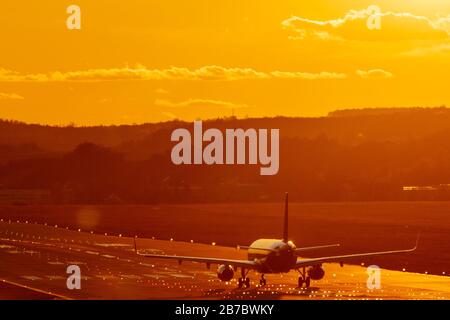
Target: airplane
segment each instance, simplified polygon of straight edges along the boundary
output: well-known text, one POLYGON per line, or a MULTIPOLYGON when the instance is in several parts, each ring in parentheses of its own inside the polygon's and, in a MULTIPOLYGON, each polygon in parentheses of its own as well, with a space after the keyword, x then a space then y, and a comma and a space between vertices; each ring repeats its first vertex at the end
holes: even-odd
POLYGON ((248 256, 247 260, 238 260, 215 258, 170 255, 148 254, 140 253, 137 248, 136 243, 136 238, 134 238, 135 254, 148 258, 177 260, 180 264, 185 261, 205 263, 209 270, 211 264, 218 264, 217 272, 218 278, 222 281, 227 282, 233 279, 235 272, 241 269, 241 275, 238 281, 238 288, 250 288, 250 280, 247 276, 249 271, 253 270, 261 274, 260 285, 262 286, 266 285, 265 274, 287 273, 293 270, 299 271, 298 286, 300 288, 304 287, 309 288, 312 280, 320 280, 325 276, 325 272, 321 265, 325 263, 340 263, 342 268, 344 261, 354 260, 358 258, 364 258, 383 255, 407 253, 417 250, 420 233, 417 235, 415 247, 408 249, 362 253, 303 259, 299 259, 299 255, 303 252, 313 250, 339 246, 339 244, 324 245, 318 246, 297 248, 292 241, 288 241, 288 192, 285 197, 284 227, 282 239, 260 239, 255 241, 249 246, 240 246, 240 248, 248 250, 248 256))

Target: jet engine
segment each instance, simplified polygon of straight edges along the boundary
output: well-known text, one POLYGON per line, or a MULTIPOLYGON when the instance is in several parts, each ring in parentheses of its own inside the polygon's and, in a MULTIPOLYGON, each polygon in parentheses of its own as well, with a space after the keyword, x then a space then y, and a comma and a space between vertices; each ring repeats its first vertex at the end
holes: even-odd
POLYGON ((307 271, 308 276, 313 280, 319 280, 323 278, 325 274, 325 273, 324 269, 320 266, 311 266, 313 267, 309 267, 307 271))
POLYGON ((229 265, 219 265, 217 272, 218 278, 222 281, 230 281, 232 278, 233 280, 234 272, 233 267, 229 265))

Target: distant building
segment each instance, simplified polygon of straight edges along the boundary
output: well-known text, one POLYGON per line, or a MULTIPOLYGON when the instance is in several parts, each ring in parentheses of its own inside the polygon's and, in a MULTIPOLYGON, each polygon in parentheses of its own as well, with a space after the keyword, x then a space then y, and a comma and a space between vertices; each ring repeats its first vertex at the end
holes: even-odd
POLYGON ((51 198, 51 194, 50 190, 44 189, 0 189, 0 204, 20 205, 31 204, 46 204, 50 203, 51 198))
POLYGON ((440 184, 438 185, 423 185, 407 186, 403 186, 402 190, 403 190, 406 200, 450 200, 450 184, 440 184))
POLYGON ((403 191, 435 191, 439 189, 435 186, 403 186, 403 191))

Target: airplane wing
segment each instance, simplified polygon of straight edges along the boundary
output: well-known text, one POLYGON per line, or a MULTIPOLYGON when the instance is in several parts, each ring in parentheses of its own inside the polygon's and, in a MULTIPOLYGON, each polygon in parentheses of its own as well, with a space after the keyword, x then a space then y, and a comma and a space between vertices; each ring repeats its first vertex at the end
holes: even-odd
POLYGON ((230 265, 236 267, 240 267, 248 269, 254 268, 260 265, 256 261, 240 260, 225 259, 219 258, 212 258, 200 257, 186 256, 164 255, 150 254, 146 254, 136 253, 140 256, 151 258, 177 260, 180 264, 184 261, 189 261, 193 262, 206 263, 207 265, 214 264, 219 264, 230 265))
POLYGON ((197 257, 191 256, 164 255, 154 254, 147 254, 139 253, 136 242, 136 236, 134 239, 134 249, 136 254, 143 257, 150 258, 161 259, 176 260, 180 265, 184 261, 189 261, 194 262, 205 263, 209 269, 210 264, 219 264, 231 265, 235 267, 240 267, 248 269, 255 268, 260 264, 256 261, 242 260, 238 260, 218 258, 197 257))
POLYGON ((305 267, 310 266, 319 265, 323 263, 330 263, 332 262, 343 263, 344 261, 353 260, 360 258, 364 258, 383 255, 395 254, 412 252, 417 249, 417 242, 414 248, 402 250, 385 251, 353 254, 347 255, 333 256, 317 258, 305 259, 298 260, 296 263, 296 267, 305 267))

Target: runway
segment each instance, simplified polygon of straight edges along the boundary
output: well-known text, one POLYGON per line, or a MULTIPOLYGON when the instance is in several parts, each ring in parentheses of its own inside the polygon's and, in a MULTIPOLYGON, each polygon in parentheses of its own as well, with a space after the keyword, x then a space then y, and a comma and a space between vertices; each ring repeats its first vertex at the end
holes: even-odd
MULTIPOLYGON (((184 262, 180 267, 177 262, 144 258, 135 255, 134 250, 133 239, 119 235, 95 234, 81 230, 70 230, 64 227, 14 221, 2 220, 0 226, 0 299, 345 299, 450 299, 450 277, 385 270, 381 269, 381 288, 370 290, 366 286, 367 274, 365 266, 346 265, 342 268, 337 264, 324 264, 325 276, 321 281, 314 281, 309 289, 296 288, 298 274, 294 271, 281 275, 266 275, 268 284, 263 287, 258 286, 259 275, 251 271, 252 287, 248 289, 237 289, 236 279, 226 283, 220 281, 215 272, 217 266, 213 265, 209 271, 204 264, 184 262), (65 272, 70 264, 80 266, 82 278, 80 290, 71 290, 67 288, 66 282, 69 275, 65 272)), ((246 258, 246 251, 232 248, 184 242, 143 239, 138 238, 137 242, 139 251, 151 253, 188 255, 242 259, 246 258)))

